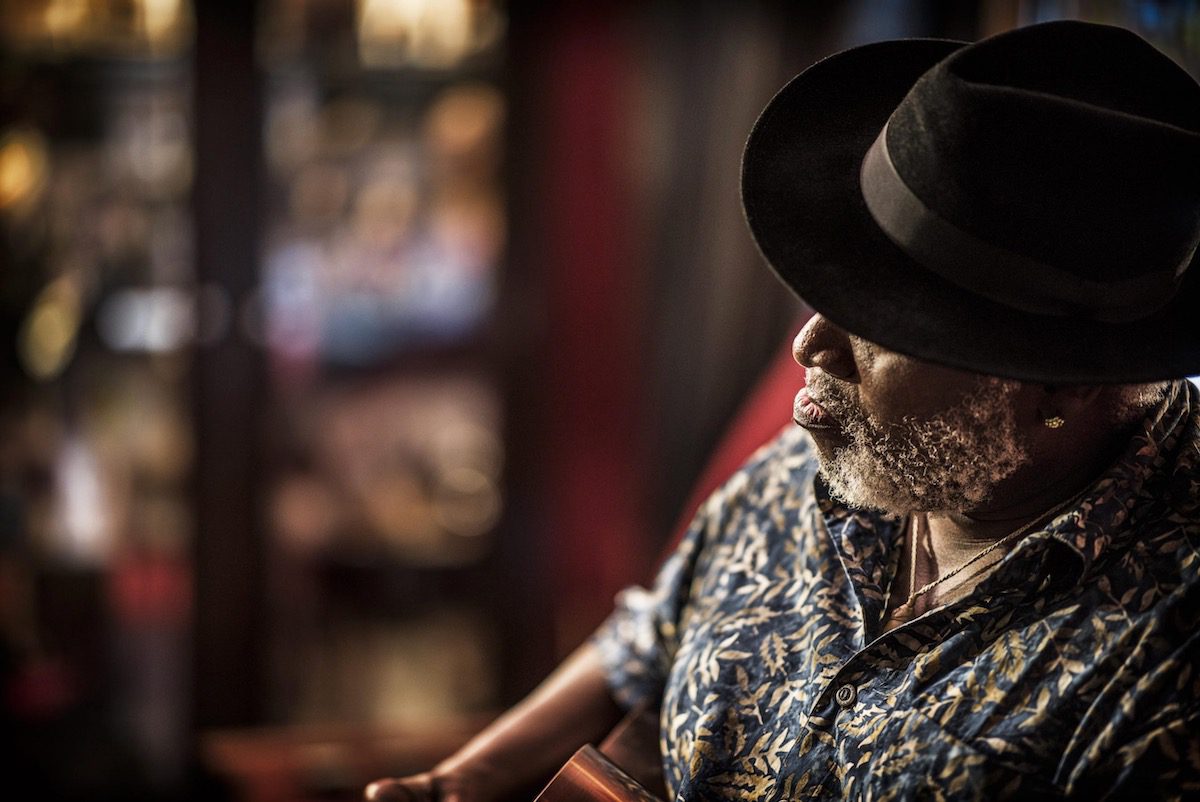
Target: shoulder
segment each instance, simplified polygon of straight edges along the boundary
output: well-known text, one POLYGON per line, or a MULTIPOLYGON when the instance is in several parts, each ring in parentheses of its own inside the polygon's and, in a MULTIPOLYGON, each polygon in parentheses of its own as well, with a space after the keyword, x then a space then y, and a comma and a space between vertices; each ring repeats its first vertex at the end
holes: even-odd
POLYGON ((711 562, 724 565, 736 555, 740 559, 749 555, 770 562, 782 557, 779 552, 787 542, 805 538, 813 528, 817 501, 814 485, 816 470, 815 448, 807 431, 791 424, 758 450, 715 492, 700 507, 685 538, 685 551, 692 551, 703 566, 711 562))
POLYGON ((1130 574, 1127 578, 1133 584, 1153 585, 1161 589, 1200 582, 1200 394, 1190 382, 1180 381, 1174 386, 1162 406, 1146 419, 1117 465, 1097 485, 1097 491, 1080 510, 1077 539, 1100 558, 1098 566, 1103 573, 1130 574))
POLYGON ((748 509, 761 509, 781 503, 792 505, 812 495, 812 481, 816 472, 815 448, 808 433, 794 424, 789 424, 772 439, 755 451, 750 457, 703 505, 700 511, 710 517, 748 509))

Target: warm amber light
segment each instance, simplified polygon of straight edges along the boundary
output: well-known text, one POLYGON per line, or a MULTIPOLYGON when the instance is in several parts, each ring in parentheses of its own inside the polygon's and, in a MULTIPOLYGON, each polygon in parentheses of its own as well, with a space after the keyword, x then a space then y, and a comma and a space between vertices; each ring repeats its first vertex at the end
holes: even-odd
POLYGON ((475 47, 475 10, 469 0, 358 0, 358 35, 361 59, 367 66, 399 66, 410 63, 421 66, 445 68, 455 65, 475 47))
POLYGON ((88 15, 90 4, 88 0, 51 0, 47 5, 42 16, 42 22, 46 33, 53 37, 61 37, 72 33, 82 28, 88 15))
POLYGON ((183 10, 182 0, 140 0, 142 26, 147 39, 152 43, 158 43, 171 38, 181 21, 183 10))
POLYGON ((36 378, 45 380, 53 378, 61 373, 73 354, 80 321, 80 300, 77 287, 68 277, 61 277, 47 286, 37 298, 22 327, 19 343, 19 353, 25 369, 36 378))
POLYGON ((0 210, 8 210, 35 199, 39 196, 46 182, 48 158, 44 142, 40 134, 31 130, 11 132, 0 141, 0 210))
POLYGON ((5 39, 4 44, 26 51, 50 51, 60 55, 76 53, 101 55, 130 54, 169 56, 180 54, 189 43, 194 25, 193 7, 190 0, 25 0, 0 5, 0 37, 5 39))

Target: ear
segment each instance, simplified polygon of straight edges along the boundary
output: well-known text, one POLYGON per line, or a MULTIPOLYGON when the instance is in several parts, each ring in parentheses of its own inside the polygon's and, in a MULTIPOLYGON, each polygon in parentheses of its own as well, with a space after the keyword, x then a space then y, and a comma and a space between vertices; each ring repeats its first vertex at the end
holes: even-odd
POLYGON ((1078 421, 1088 416, 1097 404, 1104 389, 1102 385, 1042 385, 1036 409, 1041 423, 1048 428, 1060 428, 1070 425, 1072 420, 1078 421))

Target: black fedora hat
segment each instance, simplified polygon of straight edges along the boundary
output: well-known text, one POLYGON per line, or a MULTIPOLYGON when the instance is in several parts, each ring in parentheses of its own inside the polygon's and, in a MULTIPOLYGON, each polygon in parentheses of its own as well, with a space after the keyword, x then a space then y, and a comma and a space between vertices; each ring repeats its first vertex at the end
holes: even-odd
POLYGON ((1200 86, 1180 67, 1132 32, 1112 26, 1066 21, 1032 25, 972 43, 940 40, 898 40, 860 46, 820 61, 789 82, 766 107, 749 136, 742 163, 742 199, 749 226, 764 257, 785 283, 812 307, 846 330, 911 356, 983 373, 1041 382, 1138 382, 1200 374, 1200 86))

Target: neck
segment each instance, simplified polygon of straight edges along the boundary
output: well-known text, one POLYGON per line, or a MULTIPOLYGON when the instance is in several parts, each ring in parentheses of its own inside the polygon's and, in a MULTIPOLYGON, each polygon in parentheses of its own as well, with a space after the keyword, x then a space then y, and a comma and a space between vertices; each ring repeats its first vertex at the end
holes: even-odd
POLYGON ((983 545, 1005 536, 1022 526, 1062 511, 1109 467, 1128 441, 1128 432, 1116 429, 1082 442, 1077 441, 1066 446, 1061 445, 1030 455, 1032 460, 998 485, 991 499, 978 507, 967 511, 929 514, 928 519, 932 541, 964 545, 983 545))
POLYGON ((1045 492, 1031 493, 1022 503, 1003 508, 965 512, 930 513, 926 516, 934 544, 945 543, 952 547, 960 545, 964 547, 982 546, 1006 536, 1021 527, 1060 512, 1094 480, 1095 473, 1073 483, 1057 483, 1053 489, 1047 488, 1045 492))

